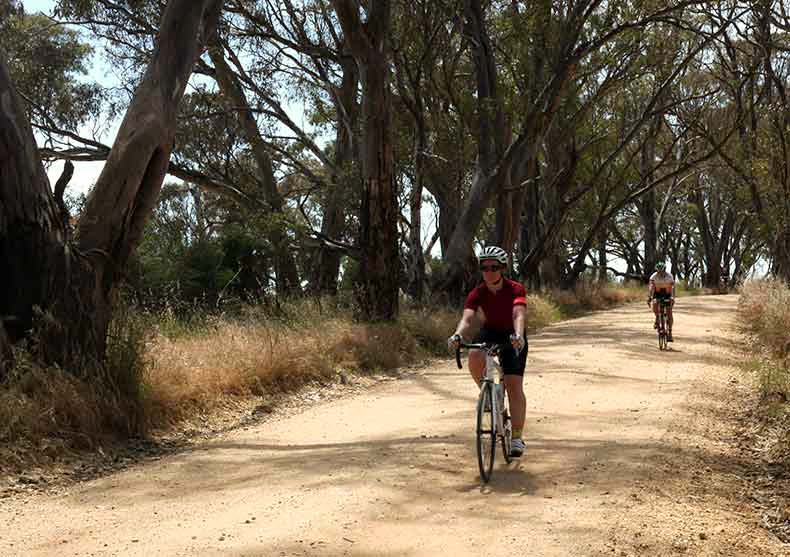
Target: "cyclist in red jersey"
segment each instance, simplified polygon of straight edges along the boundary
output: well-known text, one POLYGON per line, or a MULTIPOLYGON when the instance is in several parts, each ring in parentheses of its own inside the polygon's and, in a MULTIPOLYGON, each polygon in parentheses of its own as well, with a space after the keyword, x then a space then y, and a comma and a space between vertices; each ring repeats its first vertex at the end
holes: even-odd
MULTIPOLYGON (((523 285, 503 277, 507 267, 507 253, 497 246, 488 246, 479 254, 478 259, 484 281, 470 292, 465 302, 463 314, 454 333, 448 340, 448 347, 454 352, 466 332, 471 329, 474 317, 478 309, 482 311, 484 322, 481 330, 473 342, 492 342, 506 345, 500 353, 500 362, 503 368, 505 388, 509 399, 513 429, 511 456, 521 457, 526 447, 522 439, 526 410, 526 402, 523 390, 523 375, 525 370, 528 350, 526 334, 526 291, 523 285)), ((471 350, 468 358, 470 374, 479 386, 485 371, 485 353, 479 350, 471 350)))

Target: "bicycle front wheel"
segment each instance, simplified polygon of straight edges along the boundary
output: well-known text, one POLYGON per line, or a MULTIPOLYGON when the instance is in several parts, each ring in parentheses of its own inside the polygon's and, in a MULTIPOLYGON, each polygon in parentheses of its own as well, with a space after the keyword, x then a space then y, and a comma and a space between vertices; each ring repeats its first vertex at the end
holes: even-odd
POLYGON ((512 460, 511 454, 512 434, 512 425, 510 417, 508 398, 506 395, 503 409, 501 409, 502 415, 503 430, 500 432, 501 436, 501 443, 504 461, 509 464, 512 460))
POLYGON ((478 461, 481 478, 484 482, 488 482, 491 476, 492 472, 496 446, 496 436, 493 412, 493 391, 491 383, 485 383, 481 389, 477 407, 477 431, 476 440, 478 461))
POLYGON ((661 313, 658 333, 659 347, 660 350, 666 350, 667 346, 666 317, 662 309, 661 313))

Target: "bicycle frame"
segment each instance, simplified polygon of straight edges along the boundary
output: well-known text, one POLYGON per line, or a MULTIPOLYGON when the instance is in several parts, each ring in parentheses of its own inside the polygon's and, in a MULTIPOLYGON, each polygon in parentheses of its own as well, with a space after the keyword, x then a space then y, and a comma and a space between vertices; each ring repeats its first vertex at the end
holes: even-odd
POLYGON ((667 347, 667 341, 668 309, 671 304, 666 298, 658 298, 657 302, 659 306, 659 324, 657 333, 658 333, 659 346, 660 350, 665 350, 667 347))
POLYGON ((481 388, 487 383, 492 384, 494 395, 492 398, 492 411, 495 418, 494 424, 495 426, 495 435, 500 436, 504 436, 504 427, 500 405, 504 405, 504 395, 505 397, 503 378, 503 370, 490 351, 486 351, 486 361, 485 374, 481 381, 481 388))
POLYGON ((504 376, 502 369, 495 357, 498 353, 499 349, 499 345, 488 345, 483 343, 475 344, 469 344, 461 343, 456 353, 457 365, 459 369, 463 368, 460 359, 460 349, 462 348, 483 350, 486 355, 485 373, 481 379, 481 390, 488 383, 492 384, 496 395, 492 401, 492 409, 494 414, 497 418, 495 422, 495 433, 498 435, 504 435, 504 426, 502 422, 502 416, 500 404, 503 404, 504 396, 504 388, 502 380, 504 376))

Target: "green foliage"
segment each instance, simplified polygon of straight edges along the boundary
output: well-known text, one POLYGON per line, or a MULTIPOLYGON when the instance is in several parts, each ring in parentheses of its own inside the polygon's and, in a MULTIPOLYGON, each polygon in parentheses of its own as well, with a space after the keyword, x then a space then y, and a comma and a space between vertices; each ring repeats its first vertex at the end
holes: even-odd
POLYGON ((0 18, 0 42, 3 46, 11 74, 17 89, 31 105, 28 109, 32 123, 48 127, 53 125, 75 132, 81 124, 99 115, 103 97, 102 89, 96 84, 85 81, 94 49, 75 30, 54 24, 45 16, 24 14, 21 10, 10 13, 10 17, 0 18))

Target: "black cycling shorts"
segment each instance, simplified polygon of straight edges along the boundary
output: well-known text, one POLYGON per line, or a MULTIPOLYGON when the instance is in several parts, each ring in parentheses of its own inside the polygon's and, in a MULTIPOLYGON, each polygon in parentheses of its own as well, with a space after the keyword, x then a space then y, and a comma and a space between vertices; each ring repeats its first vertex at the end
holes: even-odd
POLYGON ((499 357, 503 369, 504 375, 516 375, 523 376, 526 366, 528 351, 528 341, 526 335, 524 338, 525 344, 518 357, 512 345, 510 339, 511 332, 501 332, 482 328, 474 340, 473 343, 495 343, 503 345, 499 357))
POLYGON ((657 302, 661 302, 662 301, 666 303, 667 305, 671 305, 672 294, 671 293, 659 292, 655 292, 654 297, 657 302))

